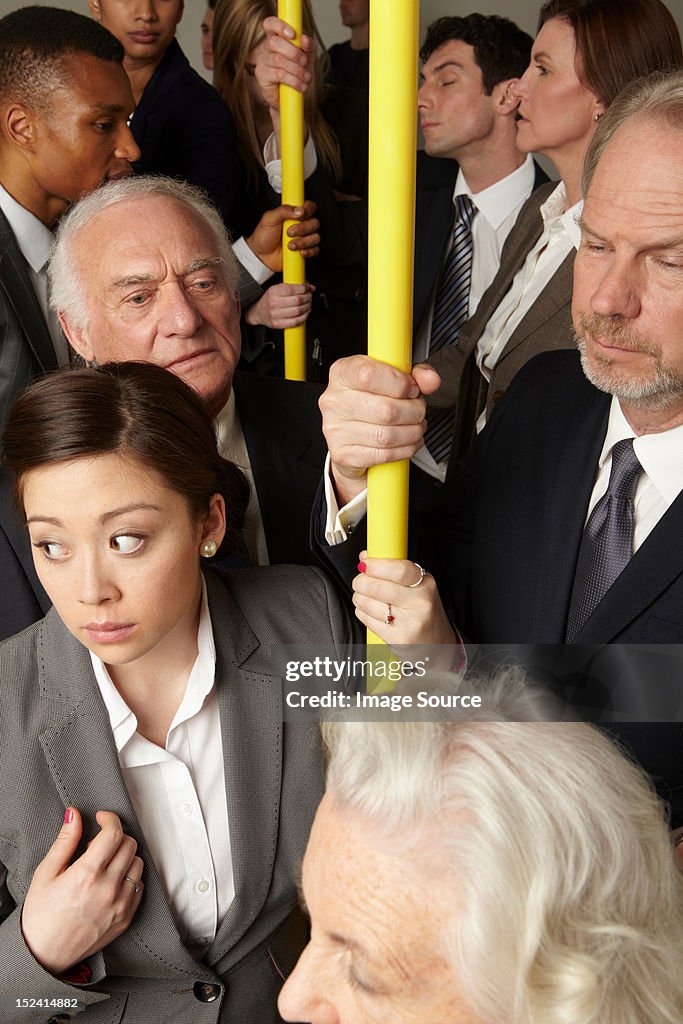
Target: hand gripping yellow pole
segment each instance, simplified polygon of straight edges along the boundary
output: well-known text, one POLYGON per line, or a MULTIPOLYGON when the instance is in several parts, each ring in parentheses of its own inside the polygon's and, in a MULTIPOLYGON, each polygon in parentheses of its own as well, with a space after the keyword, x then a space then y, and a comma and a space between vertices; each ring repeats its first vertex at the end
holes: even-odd
MULTIPOLYGON (((372 0, 370 22, 369 210, 368 355, 408 372, 411 367, 416 126, 419 0, 372 0)), ((371 467, 368 477, 368 554, 373 557, 405 558, 407 553, 409 461, 371 467)), ((368 631, 368 644, 382 643, 375 635, 368 631)))
MULTIPOLYGON (((304 181, 303 164, 304 128, 303 95, 289 86, 281 85, 280 91, 281 145, 282 167, 282 203, 302 207, 304 200, 304 181)), ((285 360, 285 378, 293 380, 306 380, 306 324, 284 330, 285 360)), ((283 224, 283 280, 287 283, 303 284, 305 280, 304 258, 300 253, 289 250, 287 230, 294 221, 288 220, 283 224)), ((299 45, 302 28, 302 0, 278 0, 278 16, 290 25, 296 32, 295 45, 299 45)))

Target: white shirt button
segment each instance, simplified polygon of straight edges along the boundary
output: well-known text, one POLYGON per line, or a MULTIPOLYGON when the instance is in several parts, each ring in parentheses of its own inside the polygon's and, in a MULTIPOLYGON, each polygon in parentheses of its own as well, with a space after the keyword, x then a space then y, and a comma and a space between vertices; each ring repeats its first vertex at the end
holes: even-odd
POLYGON ((203 894, 209 891, 211 887, 210 882, 205 879, 203 879, 198 882, 196 887, 198 891, 203 894))
POLYGON ((192 804, 188 803, 183 803, 180 808, 183 815, 187 816, 191 816, 193 812, 192 804))

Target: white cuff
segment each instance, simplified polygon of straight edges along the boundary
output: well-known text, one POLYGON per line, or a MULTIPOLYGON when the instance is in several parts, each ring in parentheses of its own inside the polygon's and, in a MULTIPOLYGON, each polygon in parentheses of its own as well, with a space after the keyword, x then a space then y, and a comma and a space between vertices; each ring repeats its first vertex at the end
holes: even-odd
POLYGON ((345 542, 366 514, 367 508, 367 489, 363 490, 345 506, 339 510, 333 485, 330 467, 330 456, 328 452, 324 469, 324 488, 327 511, 325 533, 325 540, 330 547, 345 542))
MULTIPOLYGON (((279 140, 277 135, 274 131, 266 141, 263 151, 263 157, 266 171, 271 188, 278 194, 282 194, 282 163, 278 144, 279 140)), ((304 164, 304 179, 306 180, 313 174, 317 167, 317 154, 310 131, 305 144, 303 156, 304 164)))
POLYGON ((249 245, 244 237, 240 237, 234 242, 232 247, 234 254, 241 264, 259 285, 265 284, 273 275, 273 271, 258 258, 249 245))

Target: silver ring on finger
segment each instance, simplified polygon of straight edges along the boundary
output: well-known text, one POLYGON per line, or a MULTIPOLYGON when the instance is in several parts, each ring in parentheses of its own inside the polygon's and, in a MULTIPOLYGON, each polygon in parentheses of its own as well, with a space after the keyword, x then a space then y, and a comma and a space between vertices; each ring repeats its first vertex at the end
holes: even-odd
POLYGON ((121 882, 127 881, 133 886, 135 894, 138 894, 140 890, 140 886, 136 880, 126 874, 121 882))
POLYGON ((385 619, 385 624, 390 625, 394 623, 395 617, 392 612, 392 608, 391 604, 387 604, 387 613, 385 619))
POLYGON ((419 579, 414 583, 407 586, 410 588, 415 588, 419 586, 423 581, 426 575, 428 575, 427 571, 420 565, 416 562, 414 562, 415 567, 419 570, 420 574, 419 579))

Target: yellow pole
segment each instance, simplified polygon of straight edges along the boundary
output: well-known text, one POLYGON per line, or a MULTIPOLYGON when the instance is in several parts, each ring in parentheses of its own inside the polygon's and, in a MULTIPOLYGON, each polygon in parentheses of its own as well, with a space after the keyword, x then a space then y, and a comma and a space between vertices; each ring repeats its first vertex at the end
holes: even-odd
MULTIPOLYGON (((302 206, 304 201, 304 181, 303 164, 304 130, 303 96, 296 90, 283 84, 280 89, 281 145, 282 167, 282 200, 285 205, 302 206)), ((285 378, 295 380, 306 380, 306 324, 285 329, 285 378)), ((300 253, 290 251, 287 246, 289 239, 286 231, 294 221, 288 220, 283 224, 283 280, 288 283, 303 284, 305 280, 304 259, 300 253)), ((278 16, 290 25, 296 32, 295 45, 300 45, 300 37, 302 30, 302 0, 278 0, 278 16)))
MULTIPOLYGON (((371 0, 370 28, 369 207, 368 355, 408 372, 411 367, 414 223, 419 7, 419 0, 371 0)), ((407 553, 409 461, 370 468, 368 479, 368 554, 373 557, 405 558, 407 553)), ((382 643, 373 633, 368 632, 368 644, 382 643)))

